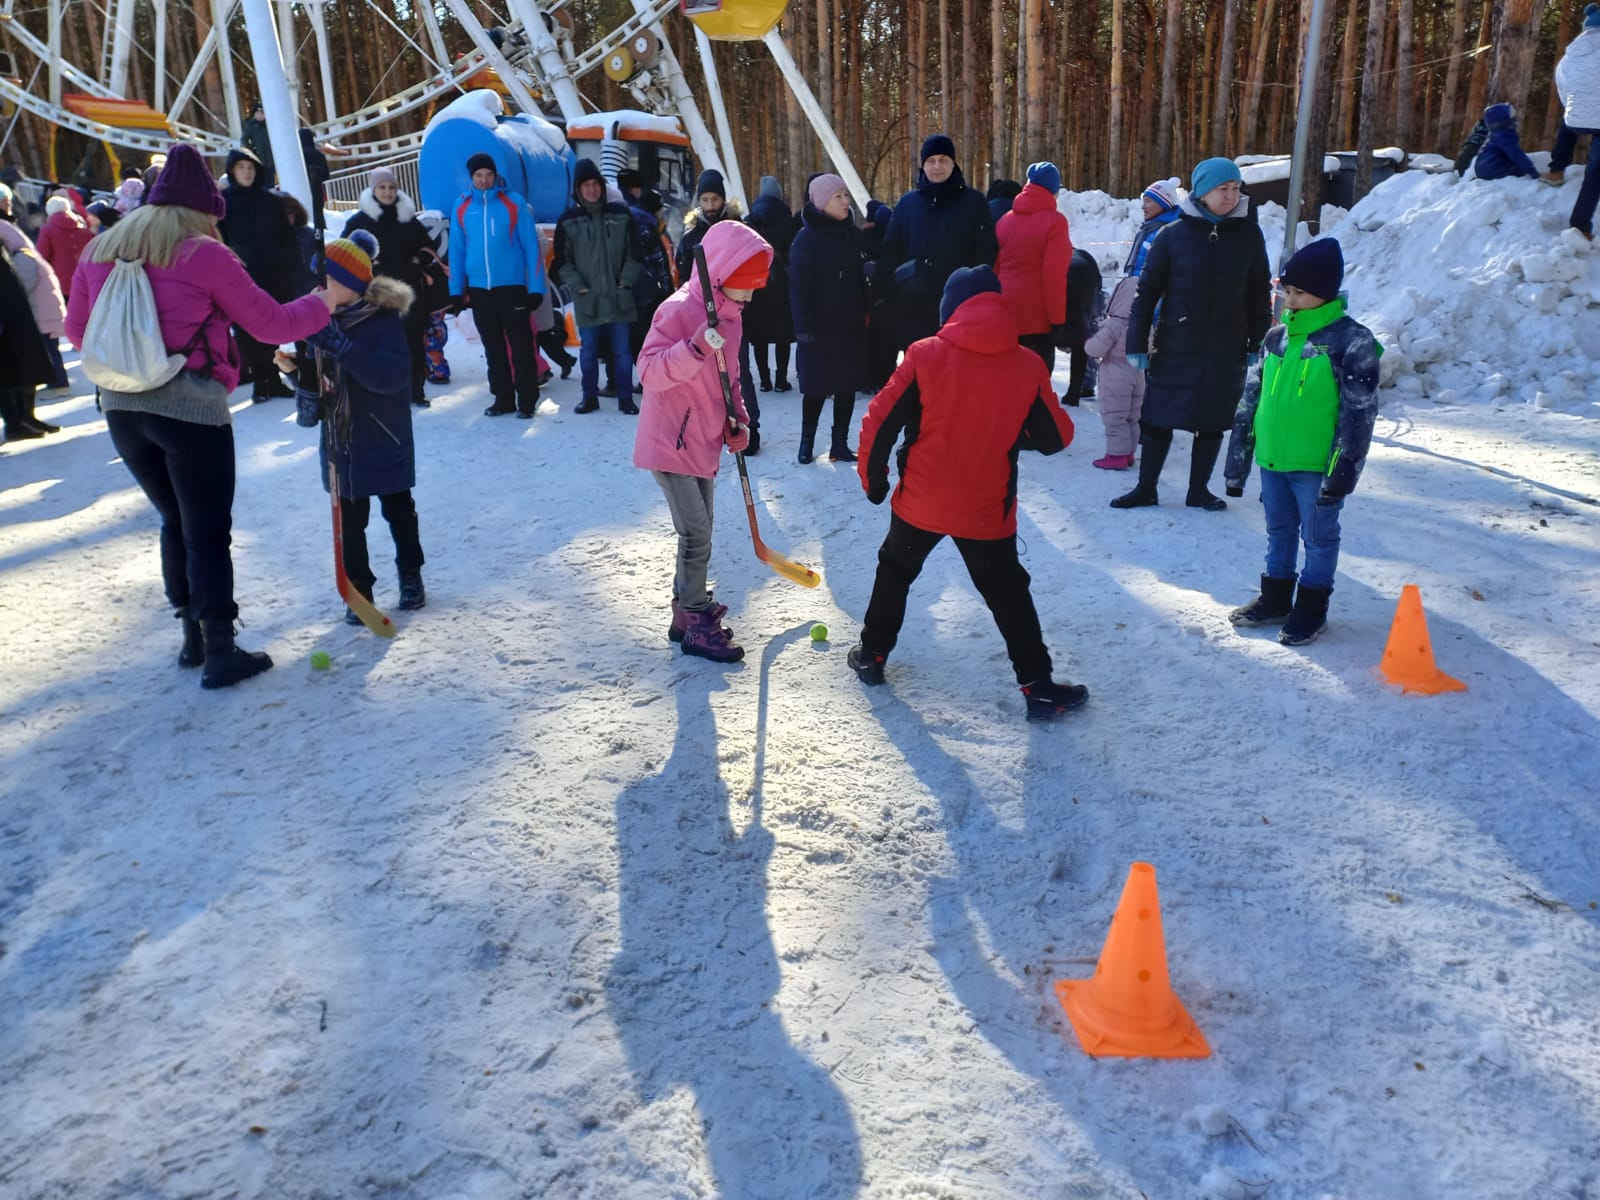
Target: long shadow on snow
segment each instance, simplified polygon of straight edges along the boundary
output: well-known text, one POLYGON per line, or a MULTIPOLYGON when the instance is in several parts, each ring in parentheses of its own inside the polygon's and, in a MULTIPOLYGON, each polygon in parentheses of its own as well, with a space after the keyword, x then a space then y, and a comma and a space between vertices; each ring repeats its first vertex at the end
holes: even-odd
MULTIPOLYGON (((673 747, 660 772, 620 792, 616 804, 621 947, 607 974, 606 998, 640 1091, 649 1103, 684 1085, 693 1091, 718 1189, 724 1200, 817 1200, 855 1196, 861 1174, 861 1148, 847 1102, 822 1069, 793 1046, 771 1004, 780 986, 780 968, 766 916, 766 876, 775 838, 761 823, 759 791, 749 827, 737 834, 730 820, 728 790, 718 771, 718 741, 710 696, 727 685, 709 666, 680 680, 675 690, 677 717, 673 747)), ((763 657, 763 674, 781 645, 774 640, 763 657)))

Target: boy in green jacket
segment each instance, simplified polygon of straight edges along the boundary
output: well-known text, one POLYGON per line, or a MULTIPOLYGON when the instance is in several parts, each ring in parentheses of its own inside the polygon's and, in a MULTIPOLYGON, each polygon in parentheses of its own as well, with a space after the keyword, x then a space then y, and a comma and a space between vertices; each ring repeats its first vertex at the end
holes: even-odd
POLYGON ((1338 241, 1326 237, 1309 243, 1286 262, 1279 281, 1286 295, 1286 318, 1264 339, 1262 364, 1251 373, 1235 419, 1224 474, 1228 496, 1241 497, 1252 459, 1262 466, 1261 492, 1269 538, 1259 597, 1228 615, 1232 624, 1246 626, 1281 623, 1280 643, 1299 646, 1313 641, 1324 628, 1340 546, 1340 514, 1346 497, 1354 490, 1368 451, 1377 410, 1378 362, 1382 349, 1370 330, 1346 315, 1346 299, 1340 292, 1345 267, 1338 241), (1305 543, 1305 563, 1296 592, 1296 565, 1300 540, 1305 543))

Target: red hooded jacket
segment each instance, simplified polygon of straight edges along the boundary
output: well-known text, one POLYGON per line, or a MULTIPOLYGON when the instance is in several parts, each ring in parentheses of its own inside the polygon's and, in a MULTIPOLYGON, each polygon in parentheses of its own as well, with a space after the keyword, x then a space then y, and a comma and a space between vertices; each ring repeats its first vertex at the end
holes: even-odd
POLYGON ((996 540, 1016 534, 1017 451, 1024 446, 1051 455, 1071 443, 1075 428, 1051 389, 1049 374, 1039 356, 1018 345, 1016 322, 1002 295, 986 291, 960 304, 935 336, 914 342, 884 389, 872 401, 862 425, 858 472, 869 497, 878 503, 887 492, 889 459, 903 431, 905 435, 892 507, 897 516, 921 529, 974 540, 996 540))
POLYGON ((1067 276, 1073 252, 1068 221, 1057 209, 1055 195, 1037 184, 1028 183, 1014 201, 1011 211, 996 225, 1000 249, 995 268, 1006 299, 1017 320, 1019 335, 1046 333, 1067 320, 1067 276))

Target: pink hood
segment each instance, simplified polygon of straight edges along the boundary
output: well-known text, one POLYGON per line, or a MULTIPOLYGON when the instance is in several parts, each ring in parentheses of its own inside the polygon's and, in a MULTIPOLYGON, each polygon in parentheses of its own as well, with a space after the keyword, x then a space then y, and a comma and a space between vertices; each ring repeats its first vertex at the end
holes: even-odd
POLYGON ((65 304, 58 280, 50 264, 38 253, 34 244, 20 228, 8 221, 0 220, 0 244, 4 244, 12 257, 19 276, 28 290, 31 310, 41 333, 52 338, 62 335, 65 304))
MULTIPOLYGON (((633 461, 636 467, 712 479, 718 471, 727 417, 715 355, 705 347, 702 336, 707 324, 702 285, 697 272, 691 272, 690 278, 658 308, 637 359, 637 369, 642 388, 641 407, 633 461)), ((709 229, 702 243, 715 293, 720 332, 727 341, 721 353, 728 366, 738 418, 745 424, 749 419, 738 390, 738 368, 742 329, 742 306, 723 295, 720 283, 741 265, 759 253, 771 264, 773 250, 753 229, 736 221, 720 221, 709 229)))

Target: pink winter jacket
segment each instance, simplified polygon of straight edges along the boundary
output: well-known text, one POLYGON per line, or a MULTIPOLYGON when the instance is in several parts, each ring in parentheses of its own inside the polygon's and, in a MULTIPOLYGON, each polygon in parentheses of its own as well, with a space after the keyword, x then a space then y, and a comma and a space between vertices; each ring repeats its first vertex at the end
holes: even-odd
POLYGON ((1126 411, 1144 395, 1145 375, 1128 361, 1125 345, 1129 320, 1138 287, 1138 276, 1130 275, 1123 278, 1113 291, 1108 304, 1106 317, 1096 331, 1084 344, 1087 355, 1101 360, 1096 391, 1103 416, 1108 411, 1126 411))
MULTIPOLYGON (((165 344, 174 353, 189 347, 203 327, 204 333, 186 360, 186 368, 204 373, 231 391, 239 384, 240 362, 229 326, 235 323, 258 340, 270 344, 303 339, 327 325, 331 315, 319 296, 309 295, 281 304, 255 285, 234 253, 216 239, 195 236, 187 241, 170 267, 147 267, 165 344)), ((94 304, 114 264, 84 258, 77 269, 68 306, 65 333, 74 346, 81 349, 85 327, 94 304)))
POLYGON ((0 220, 0 241, 12 256, 13 264, 29 295, 30 307, 41 334, 50 337, 58 337, 62 335, 65 304, 57 278, 49 264, 39 253, 28 235, 11 222, 0 220))
MULTIPOLYGON (((637 369, 643 392, 633 462, 639 468, 712 479, 718 472, 727 418, 715 354, 705 344, 702 336, 707 326, 702 286, 697 272, 659 307, 638 356, 637 369)), ((772 249, 753 229, 737 221, 723 221, 713 225, 703 241, 712 282, 718 290, 727 275, 760 252, 771 262, 772 249)), ((728 366, 738 419, 747 425, 749 418, 739 392, 738 369, 742 329, 742 307, 715 291, 720 333, 727 340, 722 352, 728 366)))

